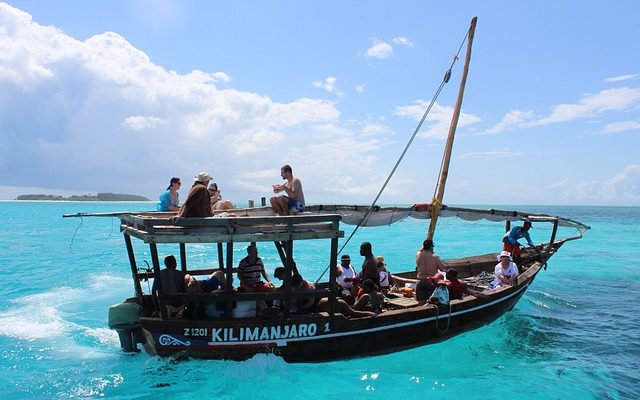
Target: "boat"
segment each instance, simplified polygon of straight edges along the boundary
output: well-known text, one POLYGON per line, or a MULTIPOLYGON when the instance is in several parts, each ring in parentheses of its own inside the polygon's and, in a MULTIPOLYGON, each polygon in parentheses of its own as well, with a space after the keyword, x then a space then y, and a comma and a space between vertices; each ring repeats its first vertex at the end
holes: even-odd
MULTIPOLYGON (((175 221, 171 212, 129 212, 94 214, 74 214, 66 216, 106 216, 119 218, 132 276, 135 295, 110 309, 109 326, 118 332, 122 349, 128 352, 138 352, 140 343, 150 355, 235 360, 244 360, 262 353, 273 353, 288 362, 315 362, 385 354, 440 342, 491 323, 513 308, 556 252, 567 242, 581 238, 590 227, 572 219, 545 214, 508 210, 449 207, 442 203, 452 144, 460 108, 476 20, 474 17, 469 30, 467 56, 461 87, 447 143, 436 195, 430 203, 419 203, 405 207, 390 207, 351 205, 315 205, 297 215, 275 216, 272 209, 266 206, 241 209, 204 218, 183 218, 175 221), (490 288, 486 286, 493 275, 497 252, 445 260, 445 270, 455 268, 466 287, 464 297, 445 303, 419 304, 415 299, 391 292, 380 314, 353 318, 338 312, 339 289, 336 280, 340 240, 345 236, 342 224, 356 225, 355 233, 359 227, 388 225, 406 218, 418 218, 430 222, 427 238, 434 238, 437 218, 460 218, 467 221, 486 220, 504 224, 507 231, 513 223, 525 221, 551 224, 549 240, 523 250, 518 266, 520 274, 512 285, 490 288), (215 269, 198 269, 190 265, 186 250, 195 243, 217 253, 217 268, 223 272, 227 282, 232 282, 237 271, 234 250, 249 244, 274 245, 286 272, 282 291, 264 293, 241 292, 228 285, 221 291, 204 294, 165 294, 161 280, 160 247, 173 249, 179 256, 180 271, 191 276, 208 276, 215 269), (326 252, 318 253, 318 261, 327 264, 327 279, 316 284, 315 290, 302 292, 292 291, 291 275, 298 272, 294 250, 296 242, 315 240, 326 252), (329 308, 325 312, 296 313, 293 306, 299 298, 326 299, 329 308), (170 307, 177 304, 196 304, 206 306, 206 315, 173 316, 170 307), (141 268, 134 249, 140 242, 148 246, 153 268, 141 268), (142 282, 153 278, 158 280, 158 294, 144 293, 142 282), (576 233, 563 238, 557 237, 559 227, 570 228, 576 233), (257 309, 258 302, 281 305, 267 308, 260 314, 257 309)), ((393 274, 399 278, 416 279, 416 270, 393 274)))

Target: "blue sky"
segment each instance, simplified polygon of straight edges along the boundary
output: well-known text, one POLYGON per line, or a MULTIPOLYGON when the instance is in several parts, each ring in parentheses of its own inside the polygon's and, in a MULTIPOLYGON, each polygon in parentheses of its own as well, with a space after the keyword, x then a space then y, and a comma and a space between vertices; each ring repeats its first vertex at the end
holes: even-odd
MULTIPOLYGON (((322 1, 57 1, 11 1, 0 5, 0 200, 27 193, 74 194, 103 192, 136 193, 155 199, 174 175, 184 179, 183 199, 195 173, 209 171, 222 188, 223 196, 239 203, 269 195, 271 184, 280 182, 279 167, 287 162, 303 182, 308 203, 370 203, 401 152, 457 50, 473 16, 479 16, 471 64, 444 202, 450 204, 640 205, 640 55, 636 33, 640 4, 635 1, 539 1, 535 2, 479 1, 322 1)), ((431 201, 462 68, 459 62, 430 116, 380 201, 387 204, 431 201)))

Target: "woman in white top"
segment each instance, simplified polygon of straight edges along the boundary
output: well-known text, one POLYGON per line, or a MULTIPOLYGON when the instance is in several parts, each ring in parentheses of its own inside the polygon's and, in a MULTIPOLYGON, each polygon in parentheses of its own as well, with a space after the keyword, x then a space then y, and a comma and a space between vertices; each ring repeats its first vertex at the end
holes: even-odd
POLYGON ((383 256, 377 256, 376 259, 379 275, 380 289, 382 293, 386 295, 390 289, 390 274, 386 268, 386 263, 383 256))
POLYGON ((495 276, 493 281, 489 284, 488 288, 494 288, 506 285, 510 285, 514 284, 519 273, 517 265, 512 261, 511 254, 506 251, 502 251, 497 258, 499 262, 495 267, 495 276))

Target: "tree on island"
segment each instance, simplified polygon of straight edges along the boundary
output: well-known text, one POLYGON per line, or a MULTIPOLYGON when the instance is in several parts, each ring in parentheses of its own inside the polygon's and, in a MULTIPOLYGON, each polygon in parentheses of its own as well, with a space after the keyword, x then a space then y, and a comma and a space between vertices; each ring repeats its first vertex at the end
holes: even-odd
POLYGON ((37 194, 19 195, 15 200, 28 200, 51 201, 149 201, 149 199, 143 196, 128 194, 106 193, 99 193, 95 195, 88 194, 84 195, 73 195, 69 197, 65 197, 58 195, 37 194))

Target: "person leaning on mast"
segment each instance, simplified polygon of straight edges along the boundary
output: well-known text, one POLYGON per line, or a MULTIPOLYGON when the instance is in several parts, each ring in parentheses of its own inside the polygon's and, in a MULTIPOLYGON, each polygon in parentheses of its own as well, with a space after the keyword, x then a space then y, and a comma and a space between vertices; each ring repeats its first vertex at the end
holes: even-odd
POLYGON ((516 259, 516 261, 520 259, 521 253, 520 249, 521 245, 518 241, 518 239, 525 238, 529 246, 534 247, 536 246, 532 241, 528 232, 532 225, 530 221, 526 220, 521 227, 519 226, 514 227, 508 232, 503 236, 503 250, 509 252, 512 257, 516 259))
POLYGON ((210 197, 207 187, 209 181, 212 180, 211 176, 206 172, 202 172, 194 177, 194 183, 184 203, 176 215, 169 220, 175 221, 185 217, 210 217, 213 215, 211 210, 210 197))

